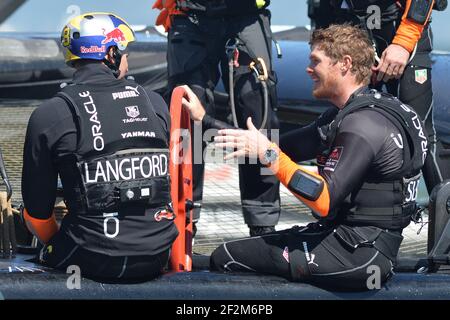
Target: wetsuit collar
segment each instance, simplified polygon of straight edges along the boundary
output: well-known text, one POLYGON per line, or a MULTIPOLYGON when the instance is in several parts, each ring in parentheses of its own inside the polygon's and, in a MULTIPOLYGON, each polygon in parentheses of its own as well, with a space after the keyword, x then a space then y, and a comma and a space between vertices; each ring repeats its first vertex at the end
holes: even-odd
POLYGON ((76 70, 73 76, 73 83, 104 83, 109 81, 116 80, 116 79, 112 71, 108 67, 101 63, 95 62, 91 62, 93 63, 88 63, 84 65, 76 70))
POLYGON ((362 94, 364 94, 370 92, 370 90, 368 86, 364 86, 359 88, 352 93, 342 109, 343 109, 348 105, 358 96, 362 94))

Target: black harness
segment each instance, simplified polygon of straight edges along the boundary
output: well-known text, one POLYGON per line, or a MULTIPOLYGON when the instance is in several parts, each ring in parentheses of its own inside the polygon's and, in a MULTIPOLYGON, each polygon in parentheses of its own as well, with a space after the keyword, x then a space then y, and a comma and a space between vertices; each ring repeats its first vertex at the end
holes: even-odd
POLYGON ((267 8, 270 4, 270 0, 267 0, 262 8, 257 8, 255 0, 177 0, 177 8, 178 10, 195 12, 197 14, 204 14, 208 16, 229 16, 244 15, 258 12, 263 9, 267 8))
POLYGON ((102 214, 106 212, 116 212, 131 205, 145 207, 162 207, 170 202, 168 169, 169 159, 167 136, 163 129, 153 108, 144 89, 135 83, 123 80, 112 86, 78 84, 66 86, 57 96, 63 98, 69 105, 74 115, 78 135, 76 152, 66 161, 62 161, 60 167, 69 166, 72 171, 75 164, 79 174, 79 185, 67 199, 73 209, 79 214, 102 214))
POLYGON ((416 200, 418 184, 421 175, 420 171, 424 163, 427 153, 427 136, 422 126, 422 121, 414 110, 391 95, 371 90, 370 93, 359 94, 346 106, 340 111, 332 122, 318 128, 321 137, 326 149, 323 154, 326 158, 331 152, 333 143, 343 119, 349 114, 360 110, 369 108, 380 113, 391 121, 401 133, 403 144, 404 158, 402 168, 378 181, 367 181, 350 195, 350 199, 340 208, 338 214, 344 223, 355 225, 371 225, 387 229, 399 229, 408 225, 411 217, 417 210, 416 200))

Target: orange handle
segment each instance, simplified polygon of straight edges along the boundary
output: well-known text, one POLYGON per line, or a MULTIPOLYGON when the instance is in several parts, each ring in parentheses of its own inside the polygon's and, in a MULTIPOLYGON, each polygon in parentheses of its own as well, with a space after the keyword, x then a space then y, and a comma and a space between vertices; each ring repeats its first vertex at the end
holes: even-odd
POLYGON ((180 87, 176 87, 172 94, 170 108, 171 119, 170 144, 170 162, 169 171, 171 179, 171 193, 173 209, 176 216, 175 221, 179 234, 172 247, 170 264, 173 271, 180 272, 192 270, 192 210, 186 208, 186 200, 192 200, 193 193, 192 178, 192 162, 191 139, 191 122, 188 111, 182 107, 182 99, 185 94, 185 90, 180 87))

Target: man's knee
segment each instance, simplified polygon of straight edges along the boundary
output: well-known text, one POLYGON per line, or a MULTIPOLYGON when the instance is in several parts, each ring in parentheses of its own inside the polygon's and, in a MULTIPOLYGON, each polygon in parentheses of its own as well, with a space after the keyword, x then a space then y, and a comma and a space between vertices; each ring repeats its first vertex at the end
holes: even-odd
POLYGON ((377 290, 391 278, 393 274, 393 265, 389 259, 379 253, 372 262, 365 266, 354 266, 355 271, 344 272, 337 272, 333 274, 327 275, 314 274, 309 277, 310 282, 314 284, 319 285, 331 290, 347 290, 356 291, 377 290))
POLYGON ((381 289, 381 286, 387 282, 393 274, 393 265, 390 260, 380 254, 371 264, 370 264, 363 268, 352 278, 352 277, 346 281, 342 281, 348 284, 351 288, 365 290, 372 290, 381 289))
POLYGON ((210 268, 211 270, 224 271, 227 269, 225 267, 229 261, 229 257, 227 254, 224 243, 222 244, 212 252, 210 259, 210 268))

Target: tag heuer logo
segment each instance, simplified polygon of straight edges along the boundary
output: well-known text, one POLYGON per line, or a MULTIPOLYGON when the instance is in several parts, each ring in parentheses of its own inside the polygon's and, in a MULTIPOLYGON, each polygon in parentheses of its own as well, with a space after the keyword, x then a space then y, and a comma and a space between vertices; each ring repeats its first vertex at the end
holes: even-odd
POLYGON ((138 107, 139 106, 129 106, 124 109, 126 109, 126 113, 129 117, 134 118, 138 117, 140 114, 138 107))
POLYGON ((422 84, 426 82, 427 80, 427 70, 425 69, 421 69, 419 70, 415 70, 415 80, 417 83, 422 84))

